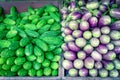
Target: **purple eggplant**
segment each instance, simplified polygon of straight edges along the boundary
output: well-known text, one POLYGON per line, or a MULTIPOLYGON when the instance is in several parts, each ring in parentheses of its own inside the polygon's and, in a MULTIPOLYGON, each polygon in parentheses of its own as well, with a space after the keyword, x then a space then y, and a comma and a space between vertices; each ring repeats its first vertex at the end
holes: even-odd
POLYGON ((101 27, 102 26, 109 25, 111 22, 111 17, 106 15, 107 16, 102 16, 99 20, 99 26, 101 27))
POLYGON ((114 60, 116 57, 116 53, 112 51, 109 51, 107 54, 103 55, 103 59, 108 60, 114 60))
POLYGON ((102 54, 106 54, 108 52, 108 48, 104 45, 99 45, 96 50, 100 53, 102 54))
POLYGON ((119 74, 118 70, 114 69, 112 70, 111 70, 109 74, 110 74, 110 77, 118 77, 119 75, 119 74))
POLYGON ((88 54, 90 54, 93 50, 94 48, 89 44, 88 44, 82 49, 88 54))
POLYGON ((67 44, 68 43, 63 43, 61 46, 62 50, 64 51, 68 51, 69 50, 67 44))
POLYGON ((78 38, 82 36, 82 31, 80 30, 74 30, 72 33, 73 37, 78 38))
POLYGON ((72 30, 69 28, 65 28, 64 31, 65 34, 68 35, 72 34, 72 30))
POLYGON ((120 20, 117 21, 112 24, 111 25, 111 29, 116 30, 120 30, 120 20))
POLYGON ((102 60, 102 56, 99 52, 95 51, 94 50, 91 54, 91 57, 96 61, 101 61, 102 60))
POLYGON ((67 35, 64 37, 64 41, 67 42, 74 41, 74 39, 72 35, 67 35))
POLYGON ((105 46, 107 46, 108 50, 113 50, 114 48, 114 44, 113 43, 109 43, 105 46))
POLYGON ((89 21, 90 27, 94 27, 93 28, 97 26, 98 20, 96 17, 92 17, 88 19, 90 20, 89 21))
POLYGON ((88 76, 88 69, 83 68, 79 70, 79 76, 84 77, 88 76))
POLYGON ((107 10, 107 6, 103 4, 99 6, 99 10, 103 12, 105 12, 107 10))
POLYGON ((103 26, 101 29, 101 33, 105 34, 109 34, 110 32, 110 27, 108 26, 103 26))
POLYGON ((86 21, 81 21, 80 24, 79 29, 80 27, 80 30, 84 31, 89 29, 89 23, 86 21))
POLYGON ((103 64, 106 70, 110 70, 114 69, 114 64, 111 62, 106 61, 102 61, 103 64))
POLYGON ((108 71, 105 69, 100 69, 99 72, 100 77, 104 77, 102 78, 108 77, 108 71))
POLYGON ((88 2, 86 5, 86 8, 90 10, 95 9, 97 9, 99 7, 99 3, 96 1, 90 1, 92 2, 88 2))
POLYGON ((73 68, 73 64, 72 61, 67 60, 63 60, 62 65, 64 69, 68 70, 72 68, 73 68))
POLYGON ((77 54, 78 59, 81 59, 82 60, 86 58, 86 53, 83 51, 79 51, 77 54))
POLYGON ((110 33, 110 37, 114 40, 120 40, 120 32, 116 30, 112 30, 110 33))
POLYGON ((78 75, 78 70, 74 68, 71 68, 71 70, 70 68, 68 72, 69 76, 74 77, 78 75))
POLYGON ((91 38, 90 41, 91 46, 95 47, 99 46, 100 42, 98 38, 91 38))
POLYGON ((120 40, 115 40, 117 41, 112 41, 112 43, 116 46, 120 46, 120 40))
POLYGON ((110 41, 110 37, 107 35, 101 35, 100 38, 100 42, 103 44, 108 44, 110 41))
POLYGON ((65 59, 70 60, 75 60, 76 58, 76 54, 74 52, 70 51, 65 51, 63 54, 65 59))
POLYGON ((80 69, 83 68, 84 64, 83 65, 83 60, 77 59, 75 60, 74 60, 73 64, 76 69, 80 69))
POLYGON ((98 73, 98 70, 96 69, 90 69, 89 71, 89 75, 93 77, 97 77, 98 73))
POLYGON ((79 47, 80 47, 80 48, 85 46, 86 44, 86 40, 83 38, 78 38, 75 40, 75 44, 79 47))
POLYGON ((120 19, 120 9, 111 9, 110 13, 110 17, 111 16, 115 18, 120 19))
POLYGON ((93 58, 89 57, 88 57, 84 60, 84 64, 87 69, 92 69, 94 66, 94 62, 95 62, 93 58))
POLYGON ((101 33, 100 28, 94 28, 92 31, 92 33, 93 37, 97 38, 101 36, 101 33))
POLYGON ((92 35, 91 31, 84 31, 83 36, 84 38, 89 40, 92 36, 92 35))
POLYGON ((77 46, 76 46, 75 42, 68 42, 68 48, 71 50, 76 52, 80 51, 80 48, 77 46))
POLYGON ((76 20, 81 18, 82 14, 81 15, 80 11, 75 11, 70 14, 71 19, 76 20))
POLYGON ((92 17, 92 14, 89 12, 88 12, 84 13, 84 14, 81 19, 81 20, 86 21, 91 17, 92 17))
POLYGON ((99 61, 95 62, 95 67, 96 69, 100 69, 103 68, 103 64, 99 61))
POLYGON ((69 24, 69 28, 72 30, 77 30, 78 28, 78 22, 76 21, 70 21, 69 24))
POLYGON ((120 54, 120 46, 116 46, 114 49, 115 53, 120 54))
POLYGON ((120 60, 119 59, 115 59, 113 62, 115 65, 115 69, 120 70, 120 60))

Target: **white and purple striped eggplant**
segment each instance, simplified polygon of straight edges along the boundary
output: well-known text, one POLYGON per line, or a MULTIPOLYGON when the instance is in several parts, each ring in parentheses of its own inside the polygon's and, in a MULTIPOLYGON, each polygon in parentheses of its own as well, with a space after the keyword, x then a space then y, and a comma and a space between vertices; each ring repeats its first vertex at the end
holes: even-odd
POLYGON ((98 21, 99 20, 95 17, 91 17, 90 19, 89 17, 89 21, 90 27, 94 27, 92 28, 97 27, 98 21))
POLYGON ((115 18, 120 19, 120 9, 111 9, 110 13, 110 17, 111 16, 115 18))
POLYGON ((68 46, 69 50, 76 52, 80 51, 80 48, 74 43, 76 42, 68 42, 68 46))
POLYGON ((70 60, 75 60, 76 58, 76 54, 74 52, 70 51, 65 51, 63 54, 65 59, 70 60))

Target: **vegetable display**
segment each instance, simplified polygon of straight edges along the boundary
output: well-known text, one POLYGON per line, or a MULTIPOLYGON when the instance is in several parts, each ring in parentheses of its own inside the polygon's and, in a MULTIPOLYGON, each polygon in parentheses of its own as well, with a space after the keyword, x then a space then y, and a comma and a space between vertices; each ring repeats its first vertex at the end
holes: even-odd
POLYGON ((65 72, 65 76, 69 76, 76 77, 80 76, 81 77, 103 77, 101 78, 110 77, 118 77, 120 73, 120 27, 120 11, 119 7, 115 2, 115 0, 64 0, 63 2, 63 6, 61 10, 62 17, 61 15, 62 20, 61 22, 62 28, 61 30, 64 38, 64 42, 61 47, 63 50, 63 55, 64 59, 62 63, 62 67, 64 68, 65 72))
MULTIPOLYGON (((10 13, 8 14, 3 14, 3 10, 0 6, 0 76, 39 76, 37 77, 46 76, 58 76, 58 72, 60 57, 61 59, 60 55, 62 51, 61 46, 63 43, 63 37, 62 39, 60 28, 61 30, 60 19, 60 15, 58 9, 58 8, 53 5, 48 4, 45 6, 34 9, 32 7, 28 6, 28 11, 26 12, 22 12, 18 13, 17 10, 17 8, 13 6, 10 9, 10 13)), ((69 52, 66 52, 66 56, 68 53, 72 55, 74 53, 69 52)))

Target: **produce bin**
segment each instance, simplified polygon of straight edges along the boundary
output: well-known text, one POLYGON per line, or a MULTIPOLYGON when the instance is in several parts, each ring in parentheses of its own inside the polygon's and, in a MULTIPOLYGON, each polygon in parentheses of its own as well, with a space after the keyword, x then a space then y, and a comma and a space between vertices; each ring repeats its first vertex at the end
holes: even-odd
MULTIPOLYGON (((67 15, 66 19, 65 17, 63 17, 63 21, 65 21, 67 22, 68 20, 67 26, 64 25, 64 22, 63 23, 63 28, 65 31, 65 27, 66 29, 66 33, 64 31, 63 31, 64 36, 63 34, 64 38, 65 36, 65 34, 67 35, 69 35, 69 34, 73 36, 72 32, 70 33, 69 29, 72 31, 73 30, 73 31, 76 30, 76 29, 72 29, 73 27, 71 28, 69 23, 75 20, 77 21, 78 19, 78 23, 80 26, 79 21, 80 18, 81 20, 81 17, 79 17, 79 9, 81 7, 81 6, 78 7, 79 4, 77 2, 75 6, 74 0, 72 0, 71 0, 71 2, 69 2, 69 0, 67 0, 66 1, 66 3, 65 5, 63 1, 65 0, 62 0, 62 1, 61 5, 65 7, 65 8, 60 7, 64 10, 60 12, 63 14, 61 15, 66 16, 67 13, 67 15), (73 9, 77 8, 78 8, 78 9, 76 9, 76 13, 75 15, 74 13, 75 11, 73 9), (67 27, 69 28, 68 30, 68 34, 67 34, 67 30, 66 26, 67 27), (71 15, 72 13, 72 17, 68 16, 69 15, 71 15), (72 6, 74 8, 72 9, 71 9, 72 6), (67 18, 70 17, 72 19, 67 18), (78 13, 77 15, 77 11, 78 10, 78 13), (73 5, 72 3, 72 1, 73 1, 73 5), (68 4, 67 2, 67 1, 68 1, 68 4), (67 11, 68 9, 68 13, 67 11), (77 4, 77 7, 76 6, 77 4)), ((73 77, 70 76, 70 74, 68 74, 68 70, 66 70, 62 65, 62 73, 61 77, 62 75, 62 80, 120 80, 119 76, 115 78, 113 77, 107 77, 103 78, 98 75, 98 77, 90 77, 88 72, 88 75, 85 77, 80 77, 79 72, 78 74, 79 70, 76 74, 76 76, 73 71, 73 76, 71 72, 71 74, 73 77)), ((72 60, 74 56, 72 55, 71 56, 73 57, 69 57, 66 55, 68 54, 63 55, 64 53, 62 54, 63 58, 62 56, 62 61, 65 60, 71 61, 73 66, 71 69, 73 69, 80 70, 76 68, 75 67, 73 63, 76 58, 73 60, 72 60), (72 58, 71 60, 69 59, 72 58)), ((73 51, 73 54, 75 54, 76 56, 77 52, 78 51, 75 51, 72 49, 69 48, 71 47, 68 47, 69 44, 68 43, 71 41, 66 42, 68 41, 64 42, 67 44, 67 47, 66 48, 66 44, 63 48, 63 51, 65 47, 66 50, 64 52, 66 51, 67 54, 67 49, 69 51, 73 51)), ((86 4, 87 1, 93 2, 91 1, 95 2, 93 1, 102 1, 107 3, 108 2, 113 0, 110 0, 75 0, 77 1, 81 1, 80 4, 82 5, 82 1, 83 1, 83 5, 84 3, 84 1, 86 1, 85 4, 86 4)), ((119 0, 114 0, 117 1, 113 4, 118 4, 119 6, 119 0)), ((84 9, 85 9, 86 6, 84 5, 83 10, 84 9)), ((73 38, 76 39, 75 35, 73 38)), ((70 65, 68 66, 66 67, 68 67, 72 66, 70 65)), ((75 45, 74 48, 75 49, 76 49, 75 45)), ((79 29, 79 28, 77 29, 78 31, 79 29)), ((70 48, 73 48, 73 45, 72 47, 70 48)), ((82 67, 85 68, 85 67, 86 66, 82 67)), ((80 49, 79 51, 81 51, 80 49)), ((84 62, 83 64, 85 64, 84 62)), ((112 4, 111 5, 112 7, 112 4)), ((87 19, 87 16, 86 17, 87 19)), ((74 22, 73 23, 74 25, 74 22)), ((83 35, 82 36, 83 38, 83 35)), ((74 41, 75 43, 75 40, 74 41)), ((82 49, 83 51, 83 48, 82 49)))
MULTIPOLYGON (((58 0, 4 0, 0 2, 0 5, 4 10, 5 15, 7 13, 9 13, 10 9, 11 6, 15 6, 18 12, 22 12, 27 11, 28 6, 30 6, 34 8, 36 8, 44 6, 47 4, 50 4, 55 6, 59 8, 60 8, 60 1, 58 0)), ((0 80, 60 80, 61 78, 62 71, 61 70, 61 61, 59 61, 59 65, 58 74, 57 76, 52 76, 54 77, 50 76, 46 77, 47 76, 39 77, 34 76, 36 77, 28 77, 30 76, 22 77, 15 76, 11 77, 6 77, 0 76, 0 80)))

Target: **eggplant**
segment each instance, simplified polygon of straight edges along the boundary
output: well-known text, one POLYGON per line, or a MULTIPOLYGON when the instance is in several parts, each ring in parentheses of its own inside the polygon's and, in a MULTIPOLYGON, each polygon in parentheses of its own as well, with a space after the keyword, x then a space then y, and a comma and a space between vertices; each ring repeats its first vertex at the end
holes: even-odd
POLYGON ((64 69, 68 70, 72 68, 73 68, 73 64, 72 61, 67 60, 63 60, 62 65, 64 69))
POLYGON ((102 78, 108 77, 108 71, 105 69, 100 69, 99 72, 100 77, 104 77, 102 78))
POLYGON ((108 50, 113 50, 114 48, 114 44, 113 43, 109 43, 105 46, 107 46, 108 50))
POLYGON ((90 39, 92 36, 92 35, 91 31, 86 31, 83 33, 83 37, 86 39, 90 39))
POLYGON ((114 41, 111 42, 116 46, 120 46, 120 40, 116 40, 114 41))
POLYGON ((84 14, 81 19, 81 20, 86 21, 91 17, 92 17, 92 14, 89 12, 88 12, 84 13, 84 14))
POLYGON ((95 68, 98 69, 102 69, 103 68, 103 64, 99 61, 95 62, 95 68))
POLYGON ((64 32, 64 34, 68 35, 72 34, 72 30, 69 28, 65 28, 63 32, 64 32))
POLYGON ((93 58, 89 57, 87 57, 84 61, 84 66, 88 69, 92 69, 94 66, 94 62, 95 62, 93 58))
POLYGON ((90 20, 89 21, 90 27, 95 28, 93 27, 97 27, 98 19, 96 17, 92 17, 88 19, 90 20))
POLYGON ((72 33, 73 37, 77 38, 81 37, 83 32, 80 30, 74 30, 72 33))
POLYGON ((117 30, 112 30, 110 34, 110 37, 114 40, 120 40, 120 32, 117 30))
POLYGON ((120 30, 120 20, 119 20, 115 22, 110 25, 110 28, 113 30, 120 30))
POLYGON ((84 77, 88 76, 88 69, 83 68, 79 70, 79 76, 84 77))
POLYGON ((79 29, 80 27, 80 30, 84 31, 89 29, 89 23, 86 21, 81 21, 80 24, 79 29))
POLYGON ((90 54, 93 50, 94 48, 89 44, 88 44, 82 49, 88 54, 90 54))
POLYGON ((109 15, 110 13, 110 17, 111 16, 114 18, 120 19, 120 9, 111 9, 109 15))
POLYGON ((100 28, 94 28, 92 31, 92 33, 93 37, 97 38, 101 36, 101 33, 100 28))
POLYGON ((112 51, 109 51, 107 54, 103 55, 103 59, 106 60, 114 60, 116 57, 116 53, 112 51))
POLYGON ((103 12, 105 12, 107 10, 107 6, 103 4, 102 3, 99 7, 99 10, 103 12))
POLYGON ((78 70, 74 68, 71 68, 71 70, 70 68, 68 72, 69 76, 74 77, 78 75, 78 70))
POLYGON ((86 8, 92 10, 93 9, 97 9, 99 7, 99 3, 96 1, 91 2, 93 1, 89 2, 86 4, 86 8))
POLYGON ((101 33, 105 34, 109 34, 110 32, 110 27, 108 26, 103 26, 101 29, 101 33))
POLYGON ((115 53, 120 54, 120 46, 116 46, 114 49, 115 53))
POLYGON ((68 27, 72 30, 77 30, 78 28, 78 22, 74 20, 72 21, 70 21, 68 26, 70 26, 68 27))
POLYGON ((75 42, 68 42, 68 48, 72 51, 76 52, 80 51, 80 48, 77 46, 76 46, 75 42))
POLYGON ((111 78, 112 77, 118 77, 119 76, 119 72, 115 69, 111 70, 109 73, 111 78))
POLYGON ((83 38, 78 38, 75 40, 75 44, 79 47, 80 47, 80 48, 85 46, 86 44, 86 40, 83 38))
POLYGON ((102 61, 103 65, 104 65, 105 69, 110 71, 110 70, 114 69, 114 64, 111 62, 106 61, 102 61))
POLYGON ((91 46, 95 47, 99 46, 100 42, 99 39, 95 38, 91 38, 90 41, 91 46))
POLYGON ((77 59, 75 60, 74 60, 73 64, 76 69, 80 69, 83 68, 84 65, 82 60, 78 59, 77 59))
POLYGON ((67 43, 63 43, 61 46, 62 50, 64 51, 68 51, 69 49, 67 45, 67 43))
POLYGON ((93 77, 97 77, 98 73, 98 70, 96 69, 90 69, 89 71, 89 75, 93 77))
POLYGON ((103 26, 109 25, 111 22, 111 17, 106 15, 104 16, 103 16, 99 19, 99 23, 98 23, 100 27, 103 26))
POLYGON ((115 59, 113 62, 115 66, 115 69, 120 70, 120 60, 119 59, 115 59))
MULTIPOLYGON (((80 11, 75 11, 71 13, 70 16, 72 20, 76 20, 81 18, 82 14, 81 15, 80 11)), ((68 15, 68 17, 69 17, 69 16, 68 15)))
POLYGON ((103 44, 108 44, 110 41, 110 37, 107 35, 101 35, 100 38, 100 42, 103 44))
POLYGON ((67 42, 74 41, 74 39, 72 35, 67 35, 64 37, 64 41, 67 42))
POLYGON ((101 61, 102 60, 102 56, 99 52, 95 51, 94 50, 91 54, 91 57, 96 61, 101 61))
POLYGON ((104 45, 99 45, 96 49, 99 53, 104 54, 106 54, 108 52, 108 48, 104 45))
POLYGON ((86 58, 86 53, 83 51, 79 51, 77 54, 78 59, 81 59, 82 60, 86 58))
POLYGON ((70 60, 75 60, 76 58, 76 54, 74 52, 70 51, 65 51, 63 54, 65 59, 70 60))

